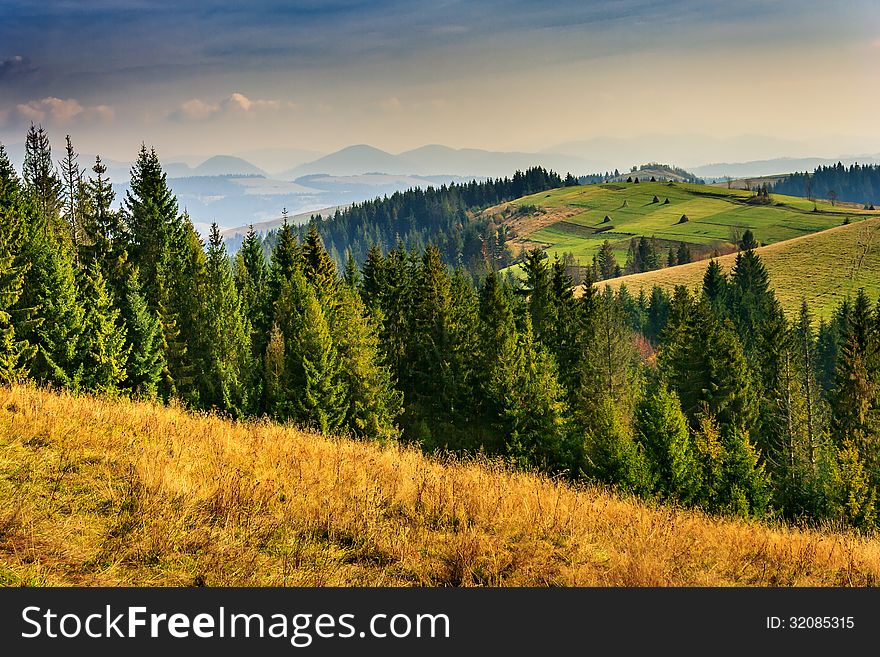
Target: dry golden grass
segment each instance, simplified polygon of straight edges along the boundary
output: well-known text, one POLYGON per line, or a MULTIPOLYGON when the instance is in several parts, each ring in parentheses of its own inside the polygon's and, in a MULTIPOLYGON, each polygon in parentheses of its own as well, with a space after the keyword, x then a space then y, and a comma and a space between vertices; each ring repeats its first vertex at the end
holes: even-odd
POLYGON ((430 459, 412 449, 321 437, 267 423, 235 423, 158 406, 57 394, 26 387, 0 388, 0 583, 52 585, 597 585, 653 586, 680 585, 867 585, 880 576, 880 541, 832 531, 808 531, 709 517, 696 512, 646 505, 591 488, 578 488, 535 475, 510 472, 496 464, 443 462, 430 459))

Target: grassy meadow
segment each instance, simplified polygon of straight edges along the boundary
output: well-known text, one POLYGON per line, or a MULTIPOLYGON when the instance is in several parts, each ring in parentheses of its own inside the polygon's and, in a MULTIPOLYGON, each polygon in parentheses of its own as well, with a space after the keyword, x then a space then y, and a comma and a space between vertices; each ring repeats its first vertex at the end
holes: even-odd
POLYGON ((430 459, 411 448, 323 437, 264 422, 237 423, 150 404, 52 393, 29 387, 0 388, 0 585, 321 585, 724 586, 729 585, 864 586, 880 579, 880 540, 829 530, 806 530, 712 517, 694 511, 647 505, 596 488, 574 487, 562 481, 508 470, 497 463, 430 459))
POLYGON ((820 201, 815 212, 813 202, 803 198, 773 195, 771 205, 754 205, 747 203, 752 192, 693 184, 640 182, 599 184, 562 188, 518 199, 511 205, 535 209, 536 221, 512 220, 516 240, 522 246, 543 246, 551 257, 569 252, 583 265, 588 265, 604 240, 610 240, 621 267, 625 263, 630 239, 637 236, 656 237, 663 247, 680 242, 689 243, 695 255, 709 256, 716 250, 721 254, 733 251, 735 236, 750 228, 759 242, 768 245, 839 226, 848 218, 852 221, 879 214, 820 201), (683 214, 688 217, 687 223, 678 223, 683 214), (652 202, 655 195, 660 203, 652 202), (540 222, 540 215, 548 218, 540 222))
MULTIPOLYGON (((840 301, 863 287, 873 301, 880 297, 880 216, 859 222, 760 248, 756 250, 768 270, 771 285, 787 313, 791 314, 798 311, 802 299, 806 299, 815 314, 827 318, 840 301)), ((655 284, 668 289, 680 284, 692 288, 700 287, 708 262, 700 261, 684 265, 631 275, 597 283, 601 286, 610 285, 615 289, 624 283, 632 294, 637 295, 643 288, 647 294, 655 284)), ((730 272, 737 254, 728 254, 718 259, 725 271, 730 272)))

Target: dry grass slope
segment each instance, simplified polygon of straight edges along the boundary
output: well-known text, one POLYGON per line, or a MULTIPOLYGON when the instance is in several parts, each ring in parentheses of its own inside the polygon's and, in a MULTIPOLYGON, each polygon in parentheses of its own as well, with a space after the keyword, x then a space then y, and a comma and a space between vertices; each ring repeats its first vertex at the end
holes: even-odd
POLYGON ((266 423, 239 424, 159 406, 55 394, 26 387, 0 388, 0 583, 8 585, 552 585, 863 585, 875 583, 880 573, 880 541, 827 531, 806 531, 708 517, 695 512, 648 506, 590 488, 581 488, 485 463, 438 462, 411 449, 326 438, 266 423))
MULTIPOLYGON (((763 247, 756 249, 768 271, 771 283, 786 312, 790 314, 798 312, 802 299, 806 299, 815 313, 822 317, 829 317, 836 306, 848 295, 854 295, 862 286, 873 300, 880 296, 880 218, 869 218, 861 221, 763 247)), ((600 282, 599 286, 611 285, 615 290, 624 283, 630 293, 637 296, 643 288, 647 295, 655 284, 668 289, 680 284, 692 288, 700 288, 708 262, 706 260, 600 282)), ((735 261, 736 253, 717 258, 724 270, 729 272, 735 261)))

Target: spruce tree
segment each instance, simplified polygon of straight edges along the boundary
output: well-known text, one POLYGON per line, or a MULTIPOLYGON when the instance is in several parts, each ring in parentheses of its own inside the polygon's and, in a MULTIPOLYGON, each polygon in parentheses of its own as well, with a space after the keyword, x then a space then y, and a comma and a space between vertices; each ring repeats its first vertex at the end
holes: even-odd
MULTIPOLYGON (((74 250, 74 254, 78 262, 80 245, 82 242, 82 209, 84 192, 83 185, 83 171, 77 162, 78 156, 72 145, 70 135, 66 135, 66 142, 65 155, 61 163, 61 178, 62 182, 61 197, 63 214, 74 250)), ((89 266, 88 262, 85 266, 89 266)))
POLYGON ((832 405, 831 434, 839 446, 847 442, 858 448, 863 459, 870 457, 869 468, 873 470, 874 459, 879 457, 874 454, 877 429, 873 409, 878 390, 878 360, 880 356, 880 343, 869 301, 864 290, 860 289, 848 313, 844 316, 841 334, 841 344, 836 366, 835 382, 831 397, 832 405))
POLYGON ((635 363, 637 357, 631 331, 627 324, 625 313, 610 287, 606 286, 605 290, 596 300, 596 308, 592 320, 591 338, 584 348, 586 352, 582 361, 584 371, 580 402, 576 407, 581 425, 589 425, 603 399, 608 399, 623 417, 630 417, 634 407, 635 397, 634 393, 639 387, 638 373, 635 363))
POLYGON ((271 254, 267 284, 266 312, 269 317, 274 316, 274 306, 280 297, 281 290, 294 272, 303 270, 302 252, 291 227, 287 222, 285 217, 284 223, 278 233, 276 242, 271 254))
POLYGON ((332 315, 330 324, 331 336, 339 354, 345 401, 345 414, 343 425, 352 435, 385 441, 397 439, 401 433, 395 423, 402 410, 403 395, 396 390, 390 370, 385 363, 379 346, 378 323, 370 314, 355 290, 346 286, 339 291, 339 303, 332 315))
POLYGON ((437 249, 430 245, 424 252, 413 282, 413 292, 411 304, 406 313, 408 317, 408 333, 403 340, 407 364, 400 380, 405 397, 412 405, 412 417, 419 425, 420 440, 428 439, 443 424, 448 423, 450 410, 457 397, 451 355, 456 348, 452 328, 452 298, 450 277, 437 249))
POLYGON ((516 349, 511 358, 513 368, 512 387, 505 391, 503 398, 505 402, 502 416, 505 426, 506 453, 519 467, 538 468, 551 471, 569 468, 579 459, 568 439, 566 421, 565 391, 558 382, 555 362, 534 339, 530 319, 527 314, 524 319, 524 325, 519 334, 516 349))
POLYGON ((597 263, 600 280, 607 280, 619 276, 621 272, 612 247, 610 241, 606 240, 601 245, 597 258, 597 263))
POLYGON ((36 127, 31 123, 25 141, 25 156, 22 176, 25 189, 35 205, 40 226, 46 233, 50 230, 61 235, 60 216, 62 185, 55 170, 48 136, 42 126, 36 127))
POLYGON ((185 212, 172 227, 169 249, 169 261, 172 265, 163 278, 168 280, 167 302, 163 299, 164 314, 160 313, 164 333, 169 340, 176 331, 178 345, 169 348, 166 354, 167 365, 179 397, 188 403, 197 406, 201 404, 197 376, 210 351, 205 324, 208 317, 206 309, 211 302, 206 292, 206 257, 202 242, 188 216, 185 212), (174 328, 166 325, 166 321, 173 322, 174 328))
POLYGON ((547 260, 547 254, 539 248, 535 248, 528 251, 522 264, 522 268, 525 275, 523 283, 523 292, 526 296, 532 324, 535 335, 539 342, 545 345, 550 345, 557 320, 556 306, 553 301, 552 280, 552 272, 547 260))
POLYGON ((22 237, 22 222, 19 208, 14 203, 14 191, 5 187, 15 180, 11 167, 4 167, 5 154, 0 146, 0 385, 5 385, 22 380, 26 377, 29 364, 36 352, 36 347, 21 338, 21 331, 16 335, 15 319, 26 318, 30 313, 15 312, 15 307, 21 297, 27 263, 20 261, 18 244, 22 237), (4 198, 8 192, 9 206, 5 203, 4 198))
POLYGON ((200 358, 198 375, 199 401, 205 407, 218 409, 238 416, 250 410, 251 402, 249 395, 254 370, 252 366, 249 323, 242 312, 240 299, 234 281, 219 228, 215 222, 211 228, 205 267, 205 294, 207 302, 200 318, 201 332, 201 344, 205 346, 200 358))
POLYGON ((258 359, 265 349, 271 327, 272 315, 267 312, 267 297, 268 269, 263 252, 262 240, 251 225, 241 247, 236 254, 233 267, 234 279, 241 303, 241 313, 250 321, 252 353, 258 359))
POLYGON ((298 361, 302 374, 302 389, 296 392, 294 406, 297 420, 302 424, 324 433, 336 432, 343 424, 347 411, 342 367, 337 349, 332 341, 326 317, 314 292, 309 288, 302 314, 300 332, 291 339, 291 352, 298 361))
POLYGON ((697 427, 699 414, 705 412, 711 413, 725 429, 730 426, 751 427, 754 421, 755 407, 751 374, 738 338, 729 321, 719 322, 706 301, 695 302, 685 288, 679 286, 676 290, 670 309, 670 318, 665 329, 658 356, 659 369, 670 387, 677 393, 684 411, 693 427, 697 427))
POLYGON ((343 283, 351 289, 358 290, 361 283, 361 277, 359 268, 352 252, 350 249, 346 249, 346 260, 343 275, 343 283))
POLYGON ((91 170, 95 174, 87 180, 83 187, 83 202, 80 208, 80 235, 78 241, 78 248, 81 262, 90 263, 96 260, 101 268, 106 281, 120 305, 124 297, 128 278, 128 265, 127 238, 121 213, 111 208, 116 195, 109 180, 105 177, 107 169, 98 156, 91 170))
POLYGON ((78 298, 73 259, 69 243, 52 238, 38 223, 32 223, 22 234, 20 258, 29 264, 25 272, 22 293, 16 305, 16 312, 33 313, 33 320, 22 325, 22 334, 18 337, 39 348, 31 363, 30 375, 38 381, 73 388, 78 388, 79 376, 77 358, 77 348, 83 328, 83 309, 78 298))
POLYGON ((360 289, 361 296, 368 308, 374 311, 381 306, 381 297, 384 287, 384 278, 383 273, 384 259, 381 250, 377 245, 373 244, 369 249, 366 260, 363 267, 361 278, 360 289))
POLYGON ((749 439, 748 433, 735 426, 728 429, 723 439, 724 453, 724 475, 725 479, 724 492, 721 502, 723 508, 726 512, 744 517, 761 517, 768 511, 772 498, 770 480, 761 461, 760 452, 754 447, 749 439))
POLYGON ((124 218, 129 258, 140 273, 143 293, 153 312, 158 312, 160 304, 167 304, 166 300, 160 297, 160 287, 164 287, 167 294, 174 294, 174 286, 171 277, 178 263, 173 259, 172 245, 181 229, 177 201, 167 183, 167 178, 154 149, 149 150, 142 144, 136 163, 132 168, 130 186, 124 201, 124 218))
POLYGON ((635 417, 635 433, 638 440, 643 446, 653 474, 654 488, 662 498, 691 502, 698 495, 701 479, 686 421, 676 394, 668 390, 663 382, 657 382, 650 387, 646 395, 637 405, 635 417))
POLYGON ((303 270, 307 280, 313 285, 323 303, 332 300, 338 285, 338 278, 336 266, 324 247, 323 242, 313 221, 310 226, 302 245, 303 270))
POLYGON ((273 404, 268 410, 280 419, 290 419, 302 425, 326 433, 339 430, 343 426, 347 409, 342 364, 331 335, 327 316, 322 308, 313 288, 299 271, 294 271, 283 285, 276 308, 275 321, 278 326, 277 333, 273 330, 264 360, 267 397, 273 404))
POLYGON ((165 339, 159 319, 150 309, 141 291, 137 269, 132 269, 128 274, 121 306, 129 356, 126 371, 126 378, 123 385, 135 398, 152 399, 157 396, 163 372, 166 368, 165 355, 165 339))
POLYGON ((583 459, 582 472, 587 478, 611 485, 623 492, 646 495, 652 491, 650 471, 642 446, 628 435, 611 399, 602 399, 599 404, 592 422, 587 429, 583 449, 583 459))
POLYGON ((703 295, 708 301, 719 318, 724 317, 727 303, 728 287, 728 280, 717 260, 713 258, 710 262, 703 277, 702 288, 703 295))
POLYGON ((83 328, 77 351, 77 359, 81 368, 81 385, 86 389, 111 395, 119 392, 126 377, 126 366, 130 349, 126 345, 126 330, 120 319, 120 310, 114 306, 112 297, 97 262, 93 261, 82 275, 81 290, 84 311, 83 328))

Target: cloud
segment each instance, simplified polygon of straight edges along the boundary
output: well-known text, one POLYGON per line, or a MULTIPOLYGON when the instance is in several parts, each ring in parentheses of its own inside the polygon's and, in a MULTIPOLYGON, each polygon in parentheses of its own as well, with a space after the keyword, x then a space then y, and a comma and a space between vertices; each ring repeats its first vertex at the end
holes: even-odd
POLYGON ((0 60, 0 80, 17 76, 28 74, 36 71, 36 67, 33 66, 28 58, 21 55, 15 55, 15 56, 0 60))
POLYGON ((244 115, 251 114, 261 111, 277 111, 285 108, 294 109, 298 106, 292 102, 276 100, 252 99, 236 91, 227 97, 216 103, 209 103, 197 98, 191 99, 183 103, 168 116, 173 119, 183 121, 203 121, 225 115, 244 115))
POLYGON ((19 118, 29 121, 36 122, 50 121, 61 124, 65 124, 77 121, 111 121, 114 117, 114 109, 107 105, 84 106, 75 98, 62 99, 55 97, 47 97, 39 100, 35 100, 16 105, 16 112, 19 118))
POLYGON ((399 111, 403 105, 397 96, 393 96, 388 98, 381 100, 378 104, 380 108, 386 111, 393 112, 399 111))

